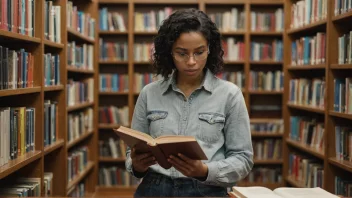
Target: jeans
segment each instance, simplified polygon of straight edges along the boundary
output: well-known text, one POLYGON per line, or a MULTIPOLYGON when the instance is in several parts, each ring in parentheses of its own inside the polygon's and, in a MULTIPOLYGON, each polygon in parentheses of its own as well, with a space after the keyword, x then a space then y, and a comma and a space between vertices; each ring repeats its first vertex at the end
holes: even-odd
POLYGON ((214 186, 203 184, 195 179, 191 178, 177 178, 173 179, 167 176, 154 172, 148 172, 146 176, 145 176, 135 192, 134 197, 195 197, 227 197, 227 188, 224 187, 214 186))

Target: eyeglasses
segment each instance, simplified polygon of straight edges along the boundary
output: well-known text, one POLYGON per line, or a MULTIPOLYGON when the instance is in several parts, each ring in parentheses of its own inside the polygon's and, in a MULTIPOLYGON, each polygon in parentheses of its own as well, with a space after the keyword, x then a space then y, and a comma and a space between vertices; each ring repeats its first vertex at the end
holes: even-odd
MULTIPOLYGON (((190 58, 191 57, 187 54, 182 52, 174 52, 176 53, 171 53, 172 55, 175 59, 176 60, 180 62, 187 62, 190 58)), ((209 53, 209 48, 207 51, 203 51, 194 53, 193 56, 196 61, 201 61, 206 59, 209 53)))

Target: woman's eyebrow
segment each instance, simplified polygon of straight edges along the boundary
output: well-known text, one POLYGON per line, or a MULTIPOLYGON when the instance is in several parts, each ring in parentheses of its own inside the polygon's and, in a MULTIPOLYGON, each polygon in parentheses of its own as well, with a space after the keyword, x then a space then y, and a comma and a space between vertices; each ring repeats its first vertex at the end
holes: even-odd
MULTIPOLYGON (((187 51, 188 49, 180 47, 176 47, 175 50, 180 50, 187 51)), ((202 45, 196 48, 194 49, 197 50, 203 48, 205 48, 205 45, 202 45)))

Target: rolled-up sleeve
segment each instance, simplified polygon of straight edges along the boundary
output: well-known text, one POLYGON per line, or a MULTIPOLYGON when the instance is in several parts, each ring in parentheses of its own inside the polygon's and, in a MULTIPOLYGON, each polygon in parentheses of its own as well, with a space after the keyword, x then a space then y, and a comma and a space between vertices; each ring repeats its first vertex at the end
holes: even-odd
MULTIPOLYGON (((146 95, 145 86, 140 93, 136 103, 132 119, 131 127, 132 129, 140 131, 149 134, 149 130, 147 116, 147 110, 146 95)), ((126 153, 126 157, 125 166, 127 171, 132 175, 136 177, 141 178, 142 176, 134 174, 132 166, 131 152, 131 148, 127 146, 126 153)))
POLYGON ((236 182, 242 179, 248 175, 251 170, 253 166, 253 150, 250 131, 250 126, 248 113, 244 99, 243 95, 239 89, 237 89, 235 94, 229 98, 229 110, 226 116, 226 120, 224 128, 225 142, 224 148, 225 154, 225 159, 218 161, 214 161, 206 163, 208 167, 208 175, 204 183, 208 184, 221 186, 228 187, 234 186, 236 182))

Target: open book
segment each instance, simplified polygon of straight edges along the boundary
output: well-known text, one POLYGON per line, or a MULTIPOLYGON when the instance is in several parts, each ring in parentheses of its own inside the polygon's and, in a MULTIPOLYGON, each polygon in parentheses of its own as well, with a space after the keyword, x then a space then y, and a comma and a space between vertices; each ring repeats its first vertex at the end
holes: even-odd
POLYGON ((338 196, 332 194, 318 187, 312 188, 301 188, 281 187, 277 188, 273 190, 273 191, 265 187, 261 187, 257 186, 253 187, 238 187, 236 186, 231 188, 233 191, 229 193, 231 197, 240 198, 338 198, 338 196))
POLYGON ((146 152, 151 152, 160 166, 168 170, 172 166, 167 160, 171 154, 172 155, 177 156, 178 152, 192 159, 197 160, 207 160, 207 157, 195 138, 191 136, 161 136, 155 139, 145 133, 134 130, 123 126, 119 126, 118 128, 114 129, 115 133, 131 148, 135 147, 137 152, 143 153, 146 152))

